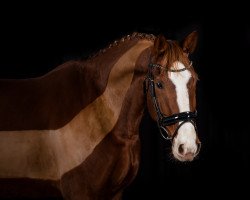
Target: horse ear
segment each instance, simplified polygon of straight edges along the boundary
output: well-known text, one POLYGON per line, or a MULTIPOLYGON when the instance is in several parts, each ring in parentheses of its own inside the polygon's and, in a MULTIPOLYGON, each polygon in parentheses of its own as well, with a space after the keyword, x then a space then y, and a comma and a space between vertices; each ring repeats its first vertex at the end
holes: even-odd
POLYGON ((161 35, 157 36, 154 42, 153 51, 156 57, 162 56, 166 50, 167 48, 167 42, 164 36, 165 35, 159 34, 161 35))
POLYGON ((182 47, 184 52, 188 54, 193 53, 196 47, 198 38, 198 32, 196 31, 194 31, 188 35, 184 40, 182 43, 182 47))

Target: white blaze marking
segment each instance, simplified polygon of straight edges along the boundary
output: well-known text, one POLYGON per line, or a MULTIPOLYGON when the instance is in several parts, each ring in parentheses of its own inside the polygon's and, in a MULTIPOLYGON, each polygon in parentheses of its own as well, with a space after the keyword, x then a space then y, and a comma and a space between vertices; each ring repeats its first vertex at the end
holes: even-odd
MULTIPOLYGON (((176 90, 178 107, 179 107, 179 112, 181 112, 190 111, 189 98, 188 90, 187 88, 187 84, 189 80, 191 77, 191 73, 187 70, 179 72, 169 72, 169 77, 175 86, 176 90)), ((174 65, 177 69, 181 69, 186 67, 181 63, 179 62, 175 62, 174 65)))
MULTIPOLYGON (((180 153, 178 151, 179 145, 183 143, 183 151, 184 149, 183 155, 185 155, 185 153, 195 153, 197 149, 196 140, 196 133, 194 127, 191 123, 186 123, 181 126, 175 139, 174 140, 173 146, 172 148, 174 156, 178 159, 184 161, 185 159, 181 157, 180 158, 180 153)), ((190 71, 186 70, 185 71, 177 72, 169 72, 169 77, 172 82, 175 86, 177 99, 177 103, 179 108, 179 112, 181 112, 190 111, 189 96, 188 91, 187 84, 191 77, 191 75, 190 71)), ((182 63, 178 61, 174 63, 175 68, 180 69, 184 68, 185 67, 182 63)))

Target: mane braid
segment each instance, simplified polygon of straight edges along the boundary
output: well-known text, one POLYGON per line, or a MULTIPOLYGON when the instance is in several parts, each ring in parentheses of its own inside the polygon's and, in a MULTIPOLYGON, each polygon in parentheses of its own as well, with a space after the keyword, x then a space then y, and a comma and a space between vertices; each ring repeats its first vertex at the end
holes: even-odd
POLYGON ((127 35, 118 40, 116 40, 112 43, 110 44, 106 47, 100 50, 96 53, 93 54, 88 57, 88 61, 90 59, 92 59, 100 55, 101 55, 113 47, 117 46, 126 41, 128 41, 133 39, 142 40, 140 39, 145 39, 150 41, 154 41, 155 40, 155 36, 153 34, 149 34, 143 33, 134 32, 133 34, 129 35, 127 35))

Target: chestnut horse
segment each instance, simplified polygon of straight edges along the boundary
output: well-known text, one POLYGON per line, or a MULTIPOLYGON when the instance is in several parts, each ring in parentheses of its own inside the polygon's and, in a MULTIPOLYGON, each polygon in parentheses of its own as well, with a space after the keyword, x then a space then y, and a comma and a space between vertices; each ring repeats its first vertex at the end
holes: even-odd
POLYGON ((66 199, 74 200, 83 199, 121 199, 123 189, 131 183, 137 174, 140 158, 139 127, 146 104, 152 118, 157 122, 162 137, 172 141, 172 151, 175 158, 181 161, 191 161, 198 153, 200 147, 195 125, 196 109, 195 91, 197 76, 189 59, 188 55, 194 51, 197 40, 197 33, 193 32, 185 38, 183 43, 179 45, 178 41, 167 40, 161 35, 157 37, 148 34, 136 33, 123 38, 86 60, 77 60, 67 62, 41 77, 19 80, 12 80, 8 79, 0 80, 0 197, 51 197, 59 195, 66 199))

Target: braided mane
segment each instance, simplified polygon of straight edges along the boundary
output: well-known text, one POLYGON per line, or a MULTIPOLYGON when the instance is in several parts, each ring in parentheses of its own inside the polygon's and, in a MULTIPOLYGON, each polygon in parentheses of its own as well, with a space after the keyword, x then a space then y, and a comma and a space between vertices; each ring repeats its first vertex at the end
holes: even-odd
POLYGON ((124 42, 134 39, 138 40, 145 39, 150 41, 154 41, 155 39, 155 35, 151 34, 143 33, 134 32, 133 34, 129 34, 125 36, 118 40, 116 40, 112 43, 108 45, 108 46, 89 56, 89 59, 92 59, 100 55, 101 55, 111 48, 119 45, 124 42))

